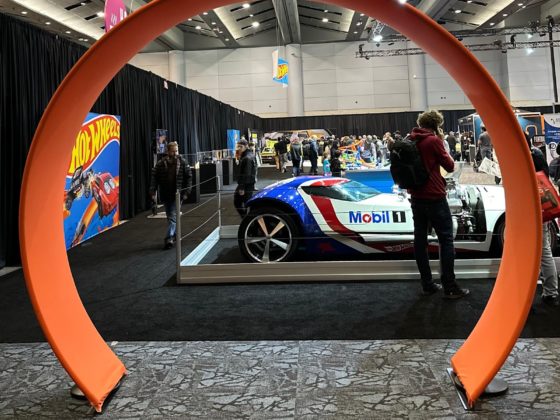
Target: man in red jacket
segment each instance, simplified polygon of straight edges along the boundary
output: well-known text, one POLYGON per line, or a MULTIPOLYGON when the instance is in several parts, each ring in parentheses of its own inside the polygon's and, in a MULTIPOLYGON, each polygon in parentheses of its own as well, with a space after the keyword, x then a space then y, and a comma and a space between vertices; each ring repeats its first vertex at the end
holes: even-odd
POLYGON ((469 290, 461 288, 455 281, 454 264, 453 224, 451 214, 447 200, 446 183, 440 171, 441 166, 448 172, 454 172, 454 161, 444 148, 442 136, 443 115, 437 111, 428 111, 419 115, 417 122, 418 127, 413 129, 409 139, 415 141, 421 157, 429 176, 427 181, 424 185, 410 190, 414 224, 414 247, 415 257, 420 274, 423 291, 422 295, 431 295, 444 288, 444 298, 451 299, 456 299, 469 295, 469 290), (434 282, 429 264, 428 239, 428 230, 432 226, 439 240, 441 281, 442 285, 434 282))

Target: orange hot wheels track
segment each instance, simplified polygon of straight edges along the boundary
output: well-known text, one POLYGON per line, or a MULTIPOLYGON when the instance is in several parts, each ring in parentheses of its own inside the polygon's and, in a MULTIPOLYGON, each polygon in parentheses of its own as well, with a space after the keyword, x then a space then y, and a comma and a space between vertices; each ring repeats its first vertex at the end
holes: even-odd
MULTIPOLYGON (((211 0, 154 0, 131 15, 96 42, 71 70, 54 95, 36 131, 25 169, 20 206, 20 224, 21 252, 27 285, 35 311, 45 335, 61 363, 95 408, 100 411, 106 397, 125 373, 125 368, 100 336, 85 310, 76 289, 65 251, 61 209, 64 179, 68 163, 67 157, 84 118, 103 89, 121 68, 143 47, 167 29, 203 11, 226 5, 229 1, 211 0), (51 179, 60 179, 60 184, 52 183, 51 179)), ((411 6, 401 4, 396 0, 339 0, 333 3, 363 12, 391 26, 415 42, 443 66, 462 88, 484 120, 499 156, 506 194, 507 215, 506 240, 502 263, 495 287, 484 312, 472 333, 450 362, 465 387, 470 403, 476 400, 501 367, 522 330, 533 298, 540 261, 541 219, 536 182, 529 154, 520 128, 506 98, 488 72, 461 43, 432 20, 411 6)))

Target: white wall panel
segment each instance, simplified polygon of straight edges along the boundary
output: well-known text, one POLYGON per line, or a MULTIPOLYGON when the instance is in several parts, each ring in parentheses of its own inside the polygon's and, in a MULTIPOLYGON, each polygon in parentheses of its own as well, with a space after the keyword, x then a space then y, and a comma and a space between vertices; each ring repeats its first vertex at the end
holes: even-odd
POLYGON ((428 102, 429 106, 455 105, 461 104, 465 104, 465 98, 463 92, 428 92, 428 102))
POLYGON ((187 86, 188 88, 200 91, 200 90, 217 89, 219 88, 218 81, 218 76, 201 76, 199 77, 189 77, 187 81, 187 86))
POLYGON ((550 102, 552 102, 553 98, 553 94, 551 86, 541 86, 510 86, 510 99, 513 101, 517 101, 540 100, 550 102))
POLYGON ((355 83, 337 83, 336 88, 337 96, 341 97, 341 96, 364 95, 373 95, 374 91, 374 87, 373 82, 357 82, 355 83))
POLYGON ((336 72, 336 81, 339 83, 356 82, 360 82, 369 81, 373 80, 373 68, 358 68, 353 70, 343 69, 338 69, 336 72))
POLYGON ((205 63, 191 62, 187 61, 187 80, 189 77, 219 75, 219 67, 217 62, 211 63, 205 63))
POLYGON ((268 73, 272 79, 273 64, 272 66, 272 60, 271 58, 268 60, 260 60, 258 61, 256 60, 246 64, 246 70, 251 73, 254 74, 264 73, 268 73))
POLYGON ((243 62, 237 61, 220 61, 218 65, 218 70, 220 75, 246 75, 251 73, 251 68, 250 63, 243 62))
POLYGON ((219 95, 221 100, 226 102, 230 102, 249 101, 253 99, 251 89, 242 88, 238 88, 228 89, 221 88, 219 95))
POLYGON ((252 100, 266 100, 268 99, 283 100, 287 99, 287 89, 282 87, 280 84, 274 84, 277 86, 263 87, 252 87, 252 100))
POLYGON ((272 78, 272 73, 261 73, 259 74, 253 74, 251 75, 252 85, 255 86, 261 87, 278 85, 278 83, 273 81, 272 78))
POLYGON ((219 75, 219 89, 226 88, 251 88, 251 75, 237 75, 233 76, 219 75))
POLYGON ((313 70, 304 71, 303 80, 304 85, 313 84, 336 83, 337 79, 337 70, 323 70, 319 71, 313 70))
POLYGON ((199 63, 215 63, 218 59, 218 50, 206 50, 202 51, 185 51, 185 57, 188 62, 199 63))
POLYGON ((374 91, 375 94, 409 94, 409 85, 407 80, 405 84, 405 82, 397 80, 398 81, 386 81, 380 82, 375 84, 374 91))
POLYGON ((347 69, 350 71, 354 69, 369 68, 373 67, 373 63, 374 59, 367 60, 363 59, 357 59, 353 57, 341 56, 336 56, 331 59, 337 69, 347 69))
POLYGON ((371 62, 373 67, 389 67, 408 66, 407 56, 390 56, 388 57, 378 57, 367 60, 362 59, 360 61, 371 62))
POLYGON ((199 93, 206 95, 218 100, 222 100, 219 97, 219 89, 206 89, 202 90, 198 90, 199 93))
POLYGON ((311 44, 309 45, 302 45, 302 52, 304 61, 310 58, 317 57, 332 57, 335 53, 335 44, 311 44))
POLYGON ((373 95, 368 95, 366 96, 352 96, 338 97, 338 110, 364 109, 373 109, 374 107, 373 95))
POLYGON ((251 61, 251 53, 250 49, 246 48, 238 48, 240 49, 226 50, 218 50, 218 60, 226 62, 232 61, 243 62, 247 62, 247 63, 251 61))
POLYGON ((373 75, 373 81, 398 80, 408 80, 408 66, 397 66, 395 67, 379 67, 372 69, 373 75))
POLYGON ((323 111, 338 110, 338 97, 322 97, 312 98, 306 97, 304 100, 304 106, 306 111, 323 111))
POLYGON ((427 88, 428 92, 435 91, 461 91, 460 87, 452 78, 448 77, 449 78, 427 78, 427 88))
POLYGON ((375 94, 373 98, 375 108, 410 108, 410 98, 408 94, 391 94, 381 95, 375 94))
POLYGON ((267 100, 265 101, 253 101, 253 112, 257 114, 274 113, 287 113, 287 100, 267 100))
POLYGON ((304 75, 306 71, 328 70, 333 69, 336 67, 332 57, 315 57, 311 56, 308 58, 303 58, 303 67, 304 75))
POLYGON ((336 84, 315 84, 311 85, 304 85, 304 98, 323 97, 333 96, 337 96, 336 84))
POLYGON ((542 85, 551 86, 551 76, 548 70, 534 70, 536 71, 524 72, 509 72, 509 83, 511 87, 516 86, 531 86, 542 85))

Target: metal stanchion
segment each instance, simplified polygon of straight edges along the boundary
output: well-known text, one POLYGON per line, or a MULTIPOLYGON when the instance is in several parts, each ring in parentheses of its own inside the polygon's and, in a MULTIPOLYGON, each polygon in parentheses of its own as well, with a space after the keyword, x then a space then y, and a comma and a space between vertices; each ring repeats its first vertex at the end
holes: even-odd
POLYGON ((221 217, 221 194, 220 181, 220 177, 218 174, 217 179, 217 184, 218 204, 218 227, 220 231, 221 229, 222 224, 221 217))
POLYGON ((176 268, 177 272, 176 275, 176 279, 178 282, 180 278, 181 264, 181 236, 182 238, 181 229, 181 201, 180 197, 182 193, 178 190, 175 197, 176 203, 176 242, 175 240, 176 246, 176 268))

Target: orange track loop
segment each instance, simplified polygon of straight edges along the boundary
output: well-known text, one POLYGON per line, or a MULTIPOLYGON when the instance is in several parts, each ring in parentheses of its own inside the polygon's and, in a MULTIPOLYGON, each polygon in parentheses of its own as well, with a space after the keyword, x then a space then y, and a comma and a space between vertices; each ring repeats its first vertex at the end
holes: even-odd
MULTIPOLYGON (((20 205, 20 231, 22 260, 28 288, 35 311, 45 335, 61 363, 95 408, 99 411, 106 397, 125 372, 124 366, 99 335, 84 308, 76 289, 65 251, 60 203, 71 147, 86 115, 103 89, 120 69, 142 48, 164 31, 203 11, 227 5, 229 1, 177 0, 154 0, 128 17, 92 46, 68 74, 53 97, 37 129, 28 158, 23 181, 20 205), (52 183, 52 179, 60 179, 60 184, 52 183)), ((433 21, 412 7, 400 4, 395 0, 339 0, 336 4, 363 12, 384 22, 413 40, 444 67, 463 89, 484 120, 499 155, 506 193, 507 212, 506 241, 502 265, 488 305, 472 334, 453 358, 452 365, 464 385, 471 403, 477 398, 502 365, 513 346, 525 322, 535 289, 535 281, 539 267, 541 232, 540 208, 534 174, 524 138, 507 100, 484 67, 453 37, 433 21)))

